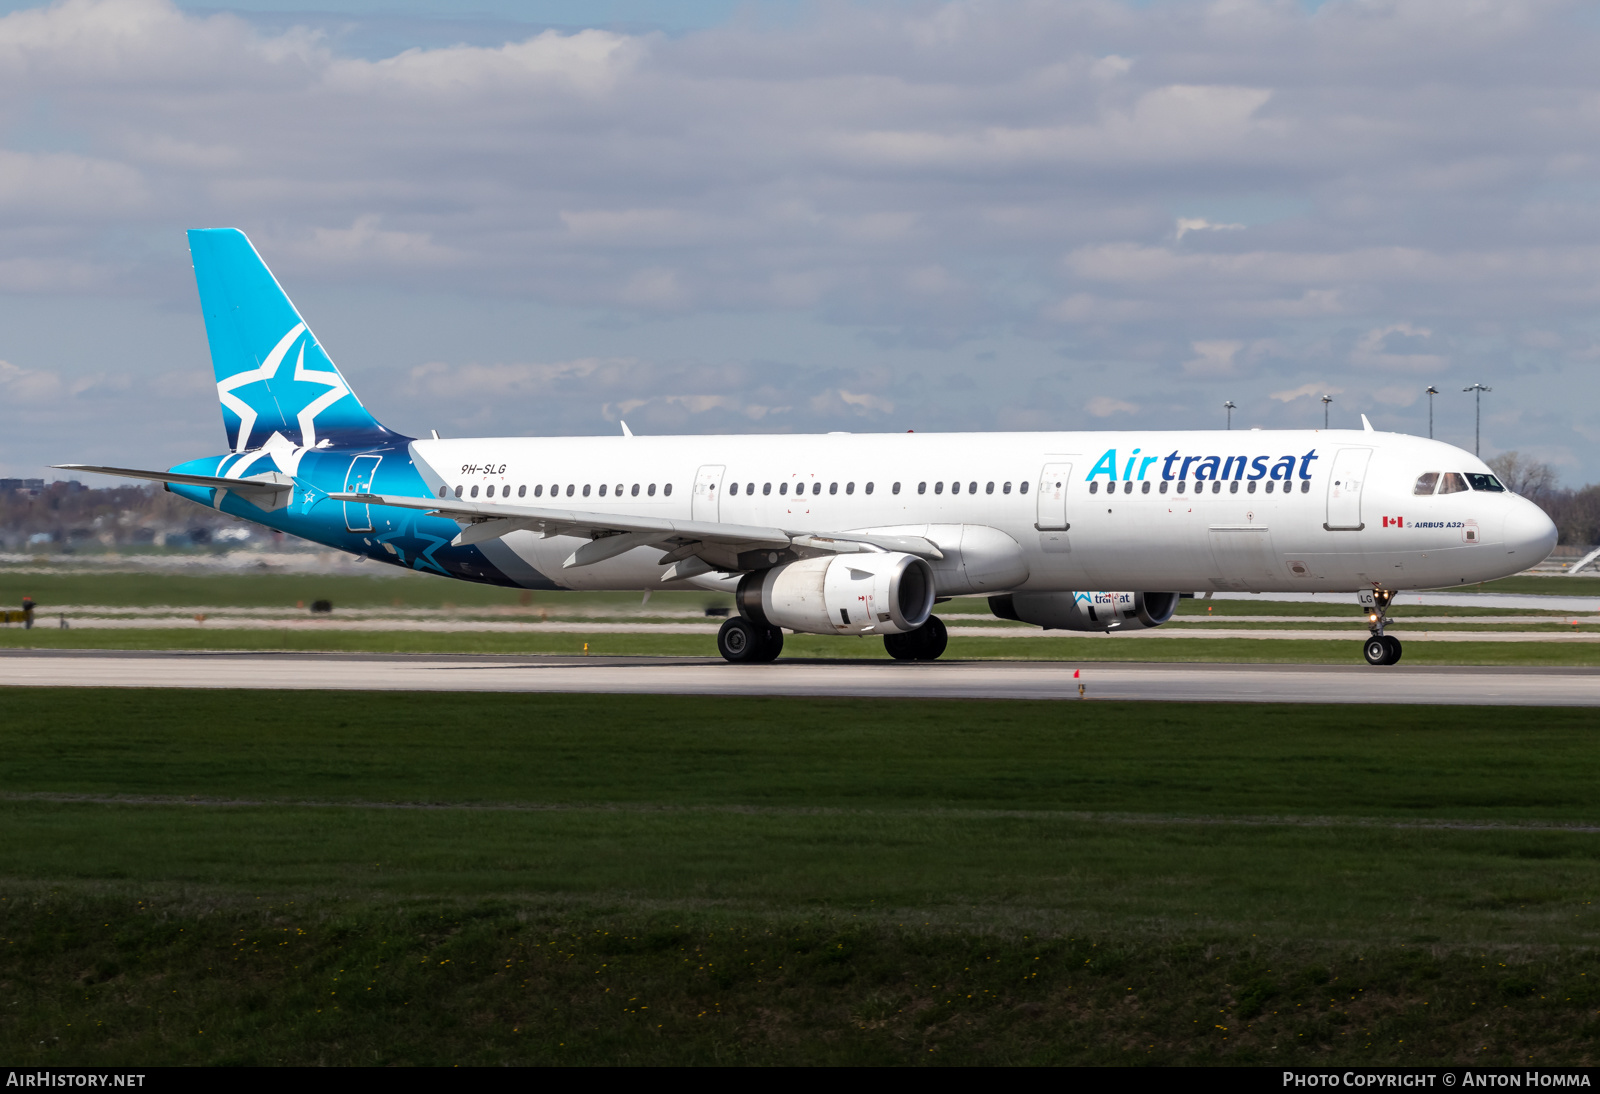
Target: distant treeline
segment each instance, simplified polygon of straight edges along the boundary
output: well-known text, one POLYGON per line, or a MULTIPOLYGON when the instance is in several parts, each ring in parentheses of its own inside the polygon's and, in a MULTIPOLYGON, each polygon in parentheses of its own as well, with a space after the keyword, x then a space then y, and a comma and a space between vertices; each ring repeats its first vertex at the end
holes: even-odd
POLYGON ((185 546, 238 545, 256 537, 269 537, 275 533, 185 500, 155 485, 131 485, 94 489, 74 481, 50 483, 41 489, 14 489, 0 492, 0 547, 8 551, 77 549, 92 550, 136 546, 185 546))

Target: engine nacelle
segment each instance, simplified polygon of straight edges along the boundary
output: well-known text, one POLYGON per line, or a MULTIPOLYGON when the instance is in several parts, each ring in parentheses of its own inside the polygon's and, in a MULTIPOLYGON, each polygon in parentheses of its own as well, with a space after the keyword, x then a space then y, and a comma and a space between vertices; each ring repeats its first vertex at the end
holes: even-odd
POLYGON ((740 613, 749 619, 800 632, 823 634, 899 634, 915 630, 928 620, 935 598, 935 580, 927 562, 911 554, 870 552, 805 559, 746 575, 739 583, 736 599, 740 613))
POLYGON ((1173 592, 1058 592, 1054 593, 1018 593, 988 598, 992 613, 998 617, 1037 625, 1047 629, 1090 631, 1136 630, 1156 627, 1170 620, 1178 606, 1180 594, 1173 592))

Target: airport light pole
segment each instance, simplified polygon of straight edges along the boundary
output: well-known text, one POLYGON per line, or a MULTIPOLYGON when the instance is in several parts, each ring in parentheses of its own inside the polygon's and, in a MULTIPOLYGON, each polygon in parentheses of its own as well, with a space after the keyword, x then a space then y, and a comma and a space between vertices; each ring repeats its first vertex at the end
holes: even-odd
POLYGON ((1466 392, 1471 392, 1475 394, 1475 445, 1474 454, 1479 456, 1481 444, 1481 394, 1493 390, 1480 383, 1476 383, 1462 390, 1466 392))
POLYGON ((1426 390, 1429 400, 1429 436, 1431 440, 1434 435, 1434 401, 1433 397, 1439 393, 1438 389, 1431 385, 1426 390))
POLYGON ((1324 395, 1321 399, 1324 406, 1325 416, 1324 428, 1328 429, 1329 413, 1329 405, 1333 400, 1332 395, 1324 395))
POLYGON ((1230 399, 1223 404, 1227 413, 1227 429, 1231 431, 1231 414, 1232 410, 1236 409, 1236 405, 1230 399))

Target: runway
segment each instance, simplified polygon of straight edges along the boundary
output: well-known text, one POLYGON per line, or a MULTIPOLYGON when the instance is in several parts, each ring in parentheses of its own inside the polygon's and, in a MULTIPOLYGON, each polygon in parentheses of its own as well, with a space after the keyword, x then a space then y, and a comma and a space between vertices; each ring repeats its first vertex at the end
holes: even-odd
POLYGON ((340 690, 799 696, 1097 701, 1122 700, 1250 703, 1383 703, 1528 706, 1600 706, 1600 668, 1342 666, 966 661, 915 663, 876 661, 783 660, 769 665, 732 665, 710 658, 412 655, 107 651, 0 651, 0 686, 228 688, 340 690))

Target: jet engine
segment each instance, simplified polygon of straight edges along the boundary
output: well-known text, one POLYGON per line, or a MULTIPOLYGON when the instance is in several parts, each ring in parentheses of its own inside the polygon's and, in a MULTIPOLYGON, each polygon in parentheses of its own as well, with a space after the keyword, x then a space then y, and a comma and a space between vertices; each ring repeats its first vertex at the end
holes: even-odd
POLYGON ((1170 620, 1178 606, 1180 595, 1175 592, 1056 592, 1052 593, 1018 593, 988 598, 991 611, 996 617, 1034 624, 1047 629, 1090 631, 1136 630, 1156 627, 1170 620))
POLYGON ((740 580, 735 598, 740 614, 753 621, 801 632, 821 634, 900 634, 915 630, 928 620, 935 598, 934 576, 927 562, 911 554, 871 552, 804 559, 747 575, 740 580))

